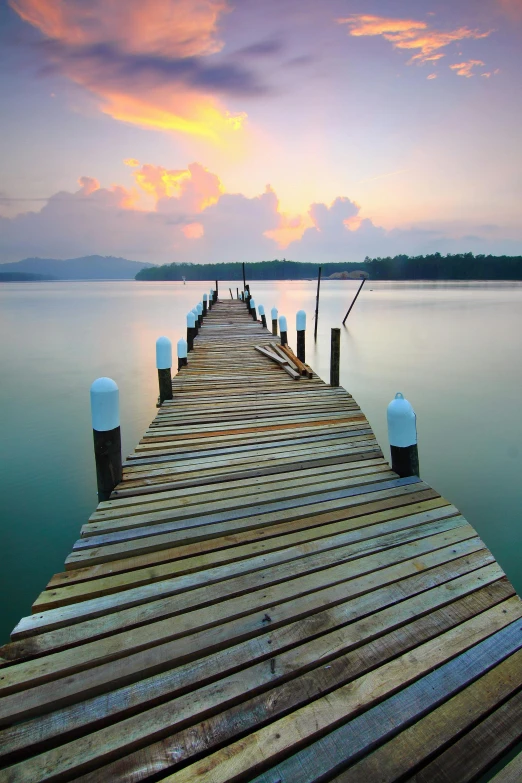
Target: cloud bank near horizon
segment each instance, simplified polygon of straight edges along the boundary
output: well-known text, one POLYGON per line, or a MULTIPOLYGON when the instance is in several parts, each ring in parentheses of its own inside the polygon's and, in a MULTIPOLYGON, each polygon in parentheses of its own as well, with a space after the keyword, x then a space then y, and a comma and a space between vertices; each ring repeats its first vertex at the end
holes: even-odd
POLYGON ((361 207, 348 197, 339 196, 330 203, 312 203, 306 214, 293 216, 281 212, 276 192, 268 185, 263 193, 250 198, 240 193, 227 193, 218 176, 195 161, 182 171, 129 159, 124 162, 133 167, 135 186, 128 188, 121 185, 102 187, 96 179, 84 176, 79 179, 79 189, 73 192, 62 191, 51 196, 40 212, 24 212, 12 218, 0 217, 0 263, 15 261, 28 256, 66 258, 92 254, 121 256, 155 263, 260 260, 285 256, 300 261, 362 261, 365 256, 385 256, 405 253, 414 255, 435 252, 520 253, 522 236, 502 240, 497 226, 478 226, 473 233, 459 226, 445 231, 439 227, 416 227, 387 230, 361 214, 361 207))

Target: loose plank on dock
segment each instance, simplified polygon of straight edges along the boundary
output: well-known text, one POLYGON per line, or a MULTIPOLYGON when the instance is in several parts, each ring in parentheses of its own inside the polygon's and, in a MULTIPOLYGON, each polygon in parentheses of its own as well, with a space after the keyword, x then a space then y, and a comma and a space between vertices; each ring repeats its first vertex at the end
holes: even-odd
MULTIPOLYGON (((33 605, 33 615, 21 619, 0 655, 0 780, 21 783, 76 780, 84 782, 131 781, 296 783, 390 781, 472 781, 508 752, 522 737, 522 604, 495 559, 457 509, 418 477, 401 479, 391 470, 360 407, 346 391, 326 385, 315 375, 296 381, 256 347, 276 342, 274 336, 250 318, 242 301, 219 300, 205 318, 187 363, 173 379, 173 400, 164 403, 139 444, 124 464, 123 479, 108 501, 100 503, 83 528, 62 572, 55 575, 33 605)), ((517 776, 521 759, 510 765, 517 776)))

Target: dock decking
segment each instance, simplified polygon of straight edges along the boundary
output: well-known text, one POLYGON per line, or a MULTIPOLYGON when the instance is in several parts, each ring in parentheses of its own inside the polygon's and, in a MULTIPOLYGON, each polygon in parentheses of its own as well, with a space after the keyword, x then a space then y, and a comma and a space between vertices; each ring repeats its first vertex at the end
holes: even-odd
POLYGON ((187 365, 173 378, 174 400, 164 404, 125 466, 123 479, 110 500, 99 504, 67 559, 65 571, 54 576, 2 650, 0 677, 0 781, 31 783, 39 781, 215 783, 241 781, 260 783, 380 783, 398 781, 461 783, 474 780, 522 737, 522 604, 495 559, 458 510, 418 477, 400 478, 391 471, 359 406, 343 388, 330 388, 316 376, 295 381, 253 347, 277 340, 248 316, 242 301, 219 301, 205 319, 187 365))

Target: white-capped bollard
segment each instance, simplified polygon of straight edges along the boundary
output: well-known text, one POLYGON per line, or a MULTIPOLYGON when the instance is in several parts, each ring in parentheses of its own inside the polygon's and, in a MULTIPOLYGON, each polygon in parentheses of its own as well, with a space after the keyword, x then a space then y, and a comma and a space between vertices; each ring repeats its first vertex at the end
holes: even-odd
POLYGON ((187 358, 188 348, 187 341, 182 337, 177 343, 178 370, 178 373, 182 366, 187 366, 188 362, 187 358))
POLYGON ((196 318, 193 312, 191 311, 186 315, 187 325, 187 341, 188 351, 193 350, 193 346, 194 338, 196 334, 195 324, 196 318))
POLYGON ((194 314, 195 318, 195 335, 197 335, 199 331, 199 316, 198 311, 196 307, 194 307, 191 312, 194 314))
POLYGON ((203 300, 202 304, 203 310, 203 317, 205 317, 207 313, 207 298, 208 298, 206 293, 204 293, 203 296, 203 300))
POLYGON ((392 462, 392 468, 400 477, 419 476, 419 464, 417 440, 416 415, 410 403, 405 399, 401 393, 397 393, 388 406, 387 411, 388 432, 392 462))
POLYGON ((91 412, 98 495, 99 501, 108 500, 115 486, 121 482, 122 478, 121 434, 120 427, 119 400, 119 392, 117 384, 111 378, 103 377, 94 381, 90 389, 91 412))
POLYGON ((271 310, 272 328, 272 334, 277 336, 278 332, 278 312, 277 308, 273 307, 271 310))
POLYGON ((255 300, 252 297, 250 300, 250 314, 251 314, 254 321, 258 320, 257 319, 255 300))
POLYGON ((203 317, 203 306, 202 302, 199 302, 196 307, 197 312, 198 316, 198 325, 200 326, 202 325, 203 317))
POLYGON ((172 360, 172 345, 169 338, 162 336, 156 342, 156 364, 158 372, 159 390, 159 400, 161 405, 165 400, 169 400, 173 398, 172 389, 172 380, 171 376, 172 360))
POLYGON ((208 302, 208 309, 209 311, 213 308, 212 307, 214 300, 214 289, 211 288, 208 302))
POLYGON ((305 362, 305 341, 306 319, 306 312, 303 310, 299 310, 296 315, 297 348, 297 357, 300 361, 305 362))
POLYGON ((263 327, 266 328, 267 326, 266 318, 264 308, 262 304, 258 306, 258 312, 262 322, 263 327))
POLYGON ((281 342, 282 345, 287 345, 288 341, 287 336, 287 320, 285 316, 279 316, 279 326, 281 342))

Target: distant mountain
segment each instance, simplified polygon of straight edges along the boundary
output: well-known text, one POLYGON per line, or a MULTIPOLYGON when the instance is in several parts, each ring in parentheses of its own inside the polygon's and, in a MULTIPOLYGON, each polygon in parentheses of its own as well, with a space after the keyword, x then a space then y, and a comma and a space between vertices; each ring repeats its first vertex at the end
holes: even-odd
POLYGON ((141 269, 153 267, 153 264, 133 261, 118 257, 89 256, 66 260, 35 258, 27 258, 18 262, 0 264, 0 273, 24 273, 44 275, 61 280, 67 280, 134 279, 136 275, 141 269))

